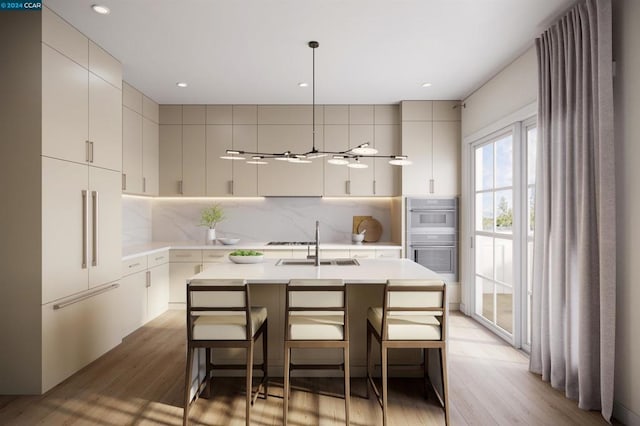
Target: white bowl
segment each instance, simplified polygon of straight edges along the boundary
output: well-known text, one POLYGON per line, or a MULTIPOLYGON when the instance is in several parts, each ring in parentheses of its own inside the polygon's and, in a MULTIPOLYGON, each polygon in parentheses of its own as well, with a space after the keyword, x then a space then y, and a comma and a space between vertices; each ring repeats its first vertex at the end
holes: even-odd
POLYGON ((229 259, 233 262, 239 264, 247 264, 262 263, 264 260, 264 255, 256 256, 235 256, 229 255, 229 259))
POLYGON ((217 238, 217 241, 221 242, 224 245, 232 245, 236 244, 241 240, 238 238, 217 238))
POLYGON ((363 234, 359 234, 355 233, 353 234, 352 235, 352 242, 357 244, 361 244, 363 242, 365 235, 363 234))

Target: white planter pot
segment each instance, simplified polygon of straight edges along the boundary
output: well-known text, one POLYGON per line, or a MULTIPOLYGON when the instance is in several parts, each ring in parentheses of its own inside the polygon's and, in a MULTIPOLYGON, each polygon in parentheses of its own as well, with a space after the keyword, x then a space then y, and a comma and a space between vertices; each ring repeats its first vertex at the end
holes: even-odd
POLYGON ((216 230, 214 229, 207 229, 206 244, 208 245, 212 245, 215 243, 216 237, 216 230))

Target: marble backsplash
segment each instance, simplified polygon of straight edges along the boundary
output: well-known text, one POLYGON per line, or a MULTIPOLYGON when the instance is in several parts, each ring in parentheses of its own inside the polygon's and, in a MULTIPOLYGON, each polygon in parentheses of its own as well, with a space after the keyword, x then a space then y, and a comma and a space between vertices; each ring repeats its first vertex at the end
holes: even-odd
MULTIPOLYGON (((206 232, 204 227, 199 226, 201 210, 217 202, 224 208, 226 219, 216 227, 218 237, 239 238, 244 241, 314 241, 315 221, 320 220, 320 241, 334 243, 351 243, 352 217, 365 215, 372 216, 382 224, 383 232, 379 241, 391 241, 391 203, 390 199, 358 198, 331 199, 308 197, 270 197, 261 199, 229 199, 217 200, 195 199, 167 199, 157 198, 152 200, 152 241, 201 241, 204 245, 206 232)), ((125 216, 135 216, 135 220, 142 225, 139 214, 129 214, 125 216)), ((141 212, 141 206, 135 205, 136 212, 141 212)), ((142 230, 136 234, 143 235, 142 230)), ((130 229, 134 226, 126 226, 130 229)))
POLYGON ((122 242, 123 246, 129 246, 147 243, 152 241, 152 217, 153 199, 144 197, 122 196, 122 242))

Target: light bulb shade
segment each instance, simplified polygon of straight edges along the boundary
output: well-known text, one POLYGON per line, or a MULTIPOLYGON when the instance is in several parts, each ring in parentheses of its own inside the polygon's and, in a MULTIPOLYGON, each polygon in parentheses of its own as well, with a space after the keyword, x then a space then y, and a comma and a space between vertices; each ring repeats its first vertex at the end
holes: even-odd
POLYGON ((374 148, 368 147, 357 147, 352 149, 349 151, 355 154, 362 155, 374 155, 378 153, 378 150, 374 148))
POLYGON ((232 160, 244 160, 245 158, 241 156, 231 155, 220 156, 221 159, 232 160))
POLYGON ((311 159, 322 158, 328 156, 328 154, 324 153, 311 153, 306 156, 307 159, 311 159))
POLYGON ((313 161, 309 160, 295 157, 287 159, 290 163, 303 164, 311 163, 313 161))
POLYGON ((268 162, 267 161, 257 160, 250 160, 245 163, 250 164, 261 165, 268 164, 268 162))
POLYGON ((359 161, 355 161, 357 162, 354 162, 347 164, 347 167, 351 168, 360 169, 368 168, 368 165, 360 162, 359 161))
POLYGON ((409 160, 403 159, 393 159, 389 161, 389 164, 394 165, 401 166, 410 165, 413 163, 409 160))
POLYGON ((275 160, 282 161, 289 161, 290 159, 290 157, 274 157, 275 160))
POLYGON ((349 164, 349 161, 343 158, 333 158, 326 161, 330 164, 337 165, 345 165, 349 164))

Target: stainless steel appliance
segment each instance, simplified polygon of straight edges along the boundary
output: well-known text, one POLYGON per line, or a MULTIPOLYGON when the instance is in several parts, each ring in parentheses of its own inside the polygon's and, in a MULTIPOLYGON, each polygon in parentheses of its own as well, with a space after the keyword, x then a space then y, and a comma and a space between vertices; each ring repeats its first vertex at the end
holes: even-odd
POLYGON ((445 281, 458 281, 458 198, 407 198, 407 257, 424 266, 440 274, 445 281))

